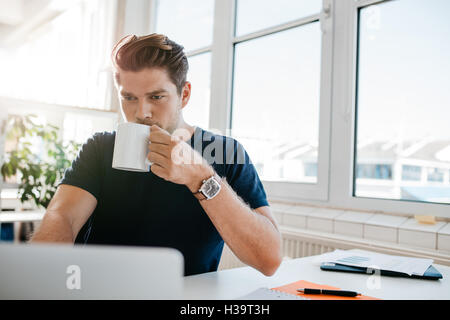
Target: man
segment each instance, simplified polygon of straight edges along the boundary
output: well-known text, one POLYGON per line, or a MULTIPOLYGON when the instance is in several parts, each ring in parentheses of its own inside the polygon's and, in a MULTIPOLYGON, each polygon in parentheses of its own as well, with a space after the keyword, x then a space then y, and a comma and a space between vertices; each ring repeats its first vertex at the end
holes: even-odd
POLYGON ((40 228, 32 238, 32 242, 46 241, 120 245, 157 246, 172 247, 182 251, 185 261, 185 275, 189 275, 217 270, 223 247, 224 241, 240 260, 268 276, 274 274, 281 262, 281 237, 267 202, 265 193, 256 171, 242 145, 232 138, 218 135, 190 125, 183 120, 182 111, 189 101, 192 86, 186 79, 188 63, 182 47, 163 35, 152 34, 147 36, 128 36, 119 41, 113 49, 112 58, 115 69, 115 84, 119 93, 122 115, 125 121, 149 125, 150 140, 148 158, 152 163, 149 172, 132 172, 113 169, 111 164, 115 137, 115 133, 97 133, 84 144, 77 158, 66 172, 54 197, 48 207, 40 228), (211 156, 202 157, 208 149, 211 156))

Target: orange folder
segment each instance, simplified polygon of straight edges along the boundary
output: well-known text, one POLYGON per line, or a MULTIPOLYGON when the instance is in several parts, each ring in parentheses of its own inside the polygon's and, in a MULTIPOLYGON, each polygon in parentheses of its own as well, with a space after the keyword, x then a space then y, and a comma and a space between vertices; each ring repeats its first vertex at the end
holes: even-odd
POLYGON ((304 294, 297 292, 297 288, 306 288, 323 289, 340 290, 340 288, 324 285, 312 283, 304 280, 299 281, 295 282, 271 289, 274 290, 280 291, 282 292, 300 296, 314 300, 380 300, 376 298, 363 295, 360 295, 356 297, 345 297, 332 295, 316 294, 304 294))

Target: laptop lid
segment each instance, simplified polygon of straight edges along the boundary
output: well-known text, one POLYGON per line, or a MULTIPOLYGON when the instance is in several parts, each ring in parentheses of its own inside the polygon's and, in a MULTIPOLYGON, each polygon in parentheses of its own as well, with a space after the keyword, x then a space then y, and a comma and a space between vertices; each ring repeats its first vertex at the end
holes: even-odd
POLYGON ((169 248, 117 246, 99 246, 95 245, 77 246, 66 244, 0 244, 0 299, 180 299, 182 294, 183 274, 183 255, 175 249, 169 248))

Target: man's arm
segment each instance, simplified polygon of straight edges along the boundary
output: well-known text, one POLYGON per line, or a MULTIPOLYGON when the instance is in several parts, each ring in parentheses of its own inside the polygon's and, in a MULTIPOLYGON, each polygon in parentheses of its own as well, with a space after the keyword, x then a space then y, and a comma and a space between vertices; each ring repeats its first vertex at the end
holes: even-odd
MULTIPOLYGON (((268 206, 263 206, 253 210, 245 204, 243 200, 238 196, 226 181, 222 179, 222 187, 219 193, 212 199, 200 201, 201 205, 224 240, 233 252, 240 260, 262 272, 266 276, 273 275, 279 266, 282 260, 281 249, 281 236, 274 218, 268 206)), ((202 174, 190 184, 186 185, 193 193, 199 190, 202 180, 210 177, 214 174, 214 170, 210 167, 205 166, 202 174)))
POLYGON ((41 242, 62 242, 73 243, 78 233, 94 210, 97 204, 96 198, 88 192, 78 187, 63 184, 59 186, 47 209, 41 224, 38 230, 33 236, 31 240, 32 243, 41 242))
MULTIPOLYGON (((265 206, 252 210, 242 201, 227 182, 222 180, 222 189, 217 196, 209 200, 200 201, 201 205, 224 240, 237 257, 247 264, 257 269, 266 275, 272 275, 277 269, 281 262, 281 236, 268 206, 265 206)), ((214 173, 214 169, 189 145, 176 136, 172 136, 164 130, 155 125, 151 129, 148 159, 153 163, 150 170, 156 175, 168 181, 185 185, 194 193, 198 191, 203 180, 211 177, 214 173)))

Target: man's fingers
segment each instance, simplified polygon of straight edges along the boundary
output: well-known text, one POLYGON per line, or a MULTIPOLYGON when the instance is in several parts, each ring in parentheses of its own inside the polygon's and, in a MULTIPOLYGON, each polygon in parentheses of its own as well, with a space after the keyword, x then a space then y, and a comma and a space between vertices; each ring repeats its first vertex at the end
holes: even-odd
POLYGON ((165 168, 167 167, 167 163, 168 159, 160 154, 155 152, 149 152, 147 156, 148 160, 153 163, 155 163, 165 168))
POLYGON ((150 167, 150 171, 154 173, 156 175, 160 177, 165 179, 166 177, 166 172, 165 168, 155 163, 153 163, 150 167))
POLYGON ((156 130, 151 130, 150 133, 149 141, 153 143, 159 143, 168 145, 170 142, 172 138, 171 135, 164 131, 156 130))
POLYGON ((170 149, 168 145, 166 144, 158 143, 154 142, 149 144, 149 151, 154 152, 160 154, 165 157, 168 158, 170 157, 170 149))
POLYGON ((150 131, 152 131, 159 132, 157 131, 166 132, 166 133, 168 132, 160 127, 161 126, 155 125, 151 125, 150 127, 150 131))

